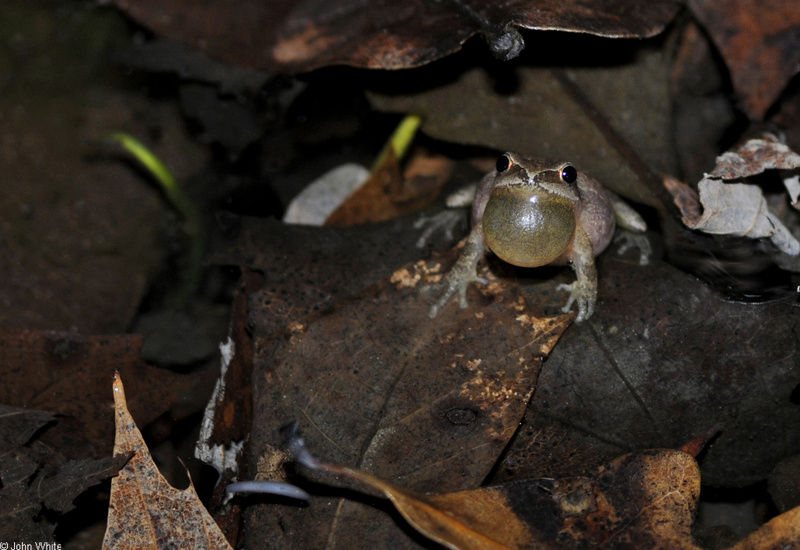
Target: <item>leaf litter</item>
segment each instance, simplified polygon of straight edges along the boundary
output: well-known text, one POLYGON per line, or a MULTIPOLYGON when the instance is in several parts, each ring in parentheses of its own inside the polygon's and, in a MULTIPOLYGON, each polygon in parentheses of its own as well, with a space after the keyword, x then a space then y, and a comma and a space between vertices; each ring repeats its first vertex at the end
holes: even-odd
MULTIPOLYGON (((313 292, 310 290, 313 286, 302 287, 302 280, 298 282, 296 289, 301 290, 309 294, 302 299, 295 302, 287 300, 284 293, 269 291, 266 297, 268 301, 260 302, 265 305, 276 305, 275 310, 271 307, 267 308, 266 314, 277 312, 280 313, 287 313, 280 306, 288 306, 290 314, 288 323, 286 317, 279 316, 271 321, 263 325, 259 326, 260 331, 256 339, 256 348, 260 358, 264 359, 270 356, 265 352, 271 349, 277 349, 273 345, 275 340, 282 336, 287 342, 286 347, 290 349, 294 346, 304 351, 308 344, 305 340, 305 333, 308 332, 315 334, 314 331, 319 329, 314 326, 327 316, 332 316, 341 315, 341 311, 346 307, 331 297, 340 298, 344 295, 349 303, 357 308, 361 308, 376 296, 380 296, 388 287, 384 274, 383 276, 371 279, 358 279, 358 282, 354 284, 346 276, 340 275, 343 288, 336 288, 335 281, 328 281, 335 283, 324 290, 329 291, 328 296, 324 296, 325 292, 313 292), (371 281, 365 287, 364 284, 367 280, 371 281)), ((487 289, 474 289, 471 298, 471 303, 479 303, 483 307, 487 307, 501 303, 508 305, 525 303, 526 310, 532 307, 536 309, 532 302, 526 302, 527 294, 525 290, 518 294, 507 295, 509 289, 498 285, 491 286, 487 289)), ((467 426, 475 422, 476 409, 473 407, 455 407, 447 409, 444 416, 453 426, 467 426)), ((437 272, 441 268, 431 263, 419 272, 407 266, 404 269, 404 273, 408 273, 408 277, 399 277, 398 279, 409 281, 421 280, 437 272)), ((338 318, 347 320, 354 319, 362 325, 367 325, 371 324, 378 325, 378 317, 367 308, 362 313, 361 317, 354 316, 350 312, 350 317, 343 315, 338 318)), ((618 306, 611 304, 619 298, 619 293, 609 292, 607 287, 605 295, 608 301, 607 305, 612 312, 622 308, 622 303, 618 306)), ((625 373, 627 377, 621 377, 623 382, 625 382, 629 391, 633 388, 633 396, 638 390, 636 378, 629 377, 632 373, 625 373)), ((467 361, 462 365, 456 364, 464 367, 473 374, 479 373, 484 366, 478 363, 474 361, 467 361)), ((276 267, 273 263, 265 266, 261 266, 268 275, 267 280, 271 283, 283 276, 268 272, 276 267)), ((559 83, 568 90, 574 84, 570 82, 572 75, 561 73, 559 76, 559 83)), ((620 328, 610 323, 606 324, 609 320, 597 319, 603 323, 599 326, 610 335, 620 328)), ((777 80, 764 78, 759 84, 765 83, 773 88, 770 94, 777 90, 782 90, 785 80, 778 86, 774 85, 777 80)), ((355 345, 359 343, 356 336, 356 340, 349 342, 347 351, 353 352, 352 356, 357 357, 362 348, 355 345)), ((477 349, 472 342, 477 342, 481 339, 477 334, 465 332, 468 336, 469 344, 472 349, 477 349)), ((488 28, 481 29, 488 34, 497 30, 506 31, 496 23, 488 28)), ((628 155, 624 162, 630 165, 635 164, 636 156, 641 152, 637 152, 637 155, 632 156, 628 155)), ((335 344, 340 344, 340 342, 345 342, 347 337, 353 337, 353 335, 345 334, 340 334, 341 340, 332 342, 335 344)), ((773 95, 761 104, 762 109, 773 101, 775 96, 773 95)), ((667 11, 670 15, 666 18, 669 19, 674 15, 673 6, 669 6, 667 11)), ((787 187, 791 190, 797 185, 791 183, 791 180, 787 180, 787 187)), ((640 333, 630 332, 626 332, 624 337, 629 338, 632 336, 640 333)), ((276 374, 267 368, 267 376, 268 378, 276 374)), ((253 304, 257 300, 263 299, 265 295, 256 295, 253 304)), ((525 313, 518 316, 518 323, 523 318, 528 319, 525 313)), ((623 369, 617 364, 617 374, 624 373, 623 369)), ((717 12, 722 19, 725 14, 724 9, 717 12)), ((485 334, 490 338, 497 334, 490 331, 485 334)), ((643 407, 643 412, 653 411, 648 406, 643 407)), ((603 341, 606 344, 615 340, 612 337, 603 341)), ((782 404, 785 396, 781 395, 777 401, 782 404)), ((607 358, 610 354, 607 351, 607 347, 602 350, 607 358)), ((409 290, 418 290, 413 282, 409 290)), ((639 405, 643 404, 648 405, 647 402, 640 398, 639 405)), ((611 284, 613 287, 613 279, 607 279, 607 285, 611 284)), ((316 398, 308 399, 307 403, 313 404, 316 398)), ((303 412, 319 413, 316 410, 310 409, 303 412)), ((339 501, 340 510, 344 510, 345 505, 339 501)), ((337 409, 334 408, 324 412, 330 414, 337 409)), ((374 418, 367 417, 366 422, 374 421, 374 418)), ((774 13, 773 6, 769 5, 770 13, 774 13)), ((264 318, 258 318, 258 313, 253 313, 260 322, 264 318)), ((631 326, 625 326, 622 330, 630 330, 631 326)), ((629 23, 633 21, 632 16, 627 17, 629 23)), ((472 400, 481 396, 476 395, 471 395, 472 400)), ((168 21, 168 18, 161 18, 161 22, 168 21)), ((637 173, 640 177, 643 172, 640 169, 637 173)), ((318 258, 312 258, 312 264, 318 260, 318 258)), ((759 40, 755 37, 762 35, 752 35, 754 40, 759 40)), ((347 514, 343 514, 338 517, 345 518, 347 514)), ((301 36, 300 42, 301 46, 304 39, 301 36)), ((596 327, 595 338, 599 334, 596 327)), ((313 518, 313 512, 307 516, 313 518)), ((639 25, 639 29, 643 29, 643 25, 639 25)), ((654 166, 649 160, 647 164, 654 166)), ((358 380, 358 372, 354 378, 358 380)), ((477 409, 478 413, 482 412, 482 409, 477 409)), ((346 394, 342 393, 339 397, 343 397, 346 394)), ((275 263, 280 264, 280 258, 275 263)), ((743 96, 747 93, 740 91, 743 96)), ((242 48, 241 51, 246 51, 246 48, 242 48)), ((646 331, 640 334, 647 335, 646 331)), ((743 414, 741 417, 748 416, 747 414, 743 414)), ((781 523, 776 521, 775 526, 781 523)), ((384 359, 384 364, 389 362, 384 359)), ((584 88, 583 93, 588 92, 584 88)), ((380 252, 386 252, 382 248, 380 252)), ((304 278, 306 274, 301 272, 304 278)), ((345 261, 341 264, 347 265, 345 261)), ((571 30, 578 30, 576 27, 571 30)), ((413 389, 406 388, 406 391, 413 389)), ((266 436, 261 439, 268 439, 266 436)), ((695 2, 695 7, 699 4, 695 2)), ((587 90, 591 92, 591 87, 587 90)), ((787 387, 791 388, 791 383, 787 387)), ((598 20, 597 16, 593 19, 598 20)), ((596 101, 593 97, 592 102, 596 101)), ((676 323, 681 322, 677 319, 676 323)), ((601 337, 597 340, 603 340, 601 337)), ((418 437, 420 434, 414 434, 418 437)), ((661 25, 659 22, 656 26, 661 25)), ((572 329, 568 334, 573 332, 572 329)), ((359 450, 363 451, 364 447, 359 450)), ((634 341, 631 345, 635 345, 634 341)), ((445 258, 445 265, 447 261, 445 258)), ((659 436, 664 435, 660 433, 659 436)))

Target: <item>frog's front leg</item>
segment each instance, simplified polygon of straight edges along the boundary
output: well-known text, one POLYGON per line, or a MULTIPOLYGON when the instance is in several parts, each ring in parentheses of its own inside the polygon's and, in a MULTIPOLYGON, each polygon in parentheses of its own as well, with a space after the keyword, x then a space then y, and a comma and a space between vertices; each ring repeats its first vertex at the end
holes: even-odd
POLYGON ((460 307, 465 309, 467 305, 466 291, 469 284, 474 281, 485 284, 486 280, 477 276, 477 265, 485 250, 482 224, 478 222, 473 227, 455 264, 439 283, 432 286, 437 289, 444 288, 444 292, 437 302, 432 306, 429 312, 429 317, 435 318, 440 310, 457 291, 458 291, 460 307))
POLYGON ((566 305, 561 309, 565 314, 571 310, 573 303, 577 302, 578 308, 577 322, 581 322, 589 318, 593 314, 597 297, 597 275, 591 241, 582 227, 578 226, 575 233, 572 250, 566 258, 576 274, 577 279, 574 283, 558 285, 557 290, 570 290, 570 295, 566 305))

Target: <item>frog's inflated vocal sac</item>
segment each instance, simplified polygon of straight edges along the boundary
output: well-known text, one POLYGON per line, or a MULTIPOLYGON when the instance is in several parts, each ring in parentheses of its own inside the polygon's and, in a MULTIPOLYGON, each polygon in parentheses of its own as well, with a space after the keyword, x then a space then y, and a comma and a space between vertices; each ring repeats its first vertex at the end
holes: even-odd
POLYGON ((446 289, 438 303, 431 308, 430 316, 435 317, 440 309, 458 291, 462 308, 466 306, 466 287, 472 281, 481 281, 476 274, 477 263, 487 247, 503 260, 521 267, 536 267, 550 264, 569 265, 576 271, 577 281, 570 285, 564 285, 571 293, 563 311, 568 312, 575 301, 578 306, 577 322, 588 319, 593 313, 597 295, 597 278, 594 257, 605 249, 613 236, 616 221, 623 228, 642 233, 647 228, 642 218, 619 198, 604 189, 601 184, 566 162, 554 162, 525 157, 514 153, 506 153, 497 160, 496 168, 482 179, 475 192, 472 213, 472 229, 460 257, 441 283, 446 289))

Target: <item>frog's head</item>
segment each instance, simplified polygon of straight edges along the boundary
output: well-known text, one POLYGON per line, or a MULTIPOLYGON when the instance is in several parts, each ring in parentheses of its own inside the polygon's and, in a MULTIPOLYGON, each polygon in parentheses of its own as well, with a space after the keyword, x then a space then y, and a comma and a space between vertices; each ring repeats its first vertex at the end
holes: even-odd
POLYGON ((580 173, 568 162, 551 162, 528 158, 512 153, 506 153, 497 160, 495 182, 482 217, 484 236, 487 246, 504 261, 523 267, 537 267, 551 263, 564 253, 572 242, 576 226, 575 210, 580 199, 577 184, 580 173))

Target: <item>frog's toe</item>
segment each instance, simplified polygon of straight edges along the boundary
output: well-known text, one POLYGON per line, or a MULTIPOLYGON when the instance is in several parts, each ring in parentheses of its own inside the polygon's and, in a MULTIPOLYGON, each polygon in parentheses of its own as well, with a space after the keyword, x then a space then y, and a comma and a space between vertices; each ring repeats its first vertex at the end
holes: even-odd
POLYGON ((567 303, 561 310, 564 313, 569 313, 572 309, 573 304, 577 303, 578 309, 578 313, 576 317, 576 322, 581 322, 588 319, 593 314, 594 308, 594 298, 589 290, 583 287, 576 282, 571 284, 560 284, 555 288, 560 291, 570 291, 567 303))
POLYGON ((416 243, 416 247, 420 249, 424 248, 434 242, 434 235, 437 233, 443 233, 443 240, 450 241, 454 240, 454 231, 464 219, 463 211, 455 210, 445 210, 433 215, 421 215, 414 223, 414 228, 423 230, 416 243))
POLYGON ((622 255, 630 249, 634 248, 638 249, 640 254, 639 261, 640 265, 648 265, 649 261, 649 257, 652 252, 652 248, 648 238, 644 233, 635 233, 625 230, 620 230, 614 239, 614 243, 620 243, 617 252, 618 255, 622 255))
POLYGON ((442 281, 429 287, 432 292, 442 292, 439 298, 429 311, 429 318, 435 318, 439 312, 457 293, 460 307, 463 309, 468 307, 467 291, 470 283, 475 282, 482 284, 488 284, 489 280, 476 274, 464 277, 450 271, 442 281))
POLYGON ((446 294, 440 298, 434 305, 432 305, 427 315, 432 319, 437 317, 440 310, 450 299, 451 295, 446 294))
POLYGON ((576 296, 573 290, 574 284, 559 284, 556 288, 556 290, 561 291, 566 291, 570 292, 568 300, 565 306, 560 310, 564 313, 568 313, 571 309, 573 304, 576 300, 576 296))
POLYGON ((445 280, 441 284, 433 285, 432 290, 438 291, 443 288, 444 290, 434 305, 430 309, 428 314, 430 318, 435 318, 443 307, 444 307, 457 292, 460 308, 466 308, 468 304, 466 293, 469 280, 463 283, 458 281, 448 284, 445 280))

